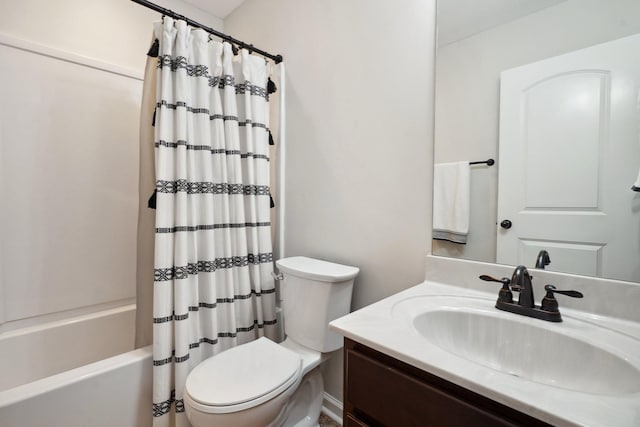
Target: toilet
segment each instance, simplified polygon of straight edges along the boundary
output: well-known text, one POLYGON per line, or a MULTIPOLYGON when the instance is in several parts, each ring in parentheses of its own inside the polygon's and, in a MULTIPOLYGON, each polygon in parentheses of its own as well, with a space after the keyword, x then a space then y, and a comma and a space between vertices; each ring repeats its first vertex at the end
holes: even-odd
POLYGON ((324 354, 341 348, 343 344, 342 336, 328 329, 329 322, 349 313, 354 279, 359 272, 358 268, 305 257, 289 257, 275 262, 283 277, 280 283, 286 339, 278 344, 264 337, 232 348, 203 361, 191 371, 187 378, 184 393, 184 403, 187 416, 193 427, 315 427, 321 410, 324 389, 319 367, 324 359, 324 354))

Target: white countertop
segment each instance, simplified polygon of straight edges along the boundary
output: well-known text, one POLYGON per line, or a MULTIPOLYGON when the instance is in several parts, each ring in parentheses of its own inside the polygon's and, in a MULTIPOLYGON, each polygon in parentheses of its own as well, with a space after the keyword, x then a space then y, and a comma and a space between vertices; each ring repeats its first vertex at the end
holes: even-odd
MULTIPOLYGON (((408 299, 424 296, 457 296, 479 298, 495 302, 499 287, 490 288, 492 293, 430 281, 426 281, 420 284, 331 322, 332 329, 353 340, 503 404, 553 425, 566 426, 640 427, 640 393, 612 395, 593 394, 559 388, 520 378, 486 367, 450 353, 424 339, 407 323, 407 319, 392 312, 395 305, 408 299)), ((628 340, 640 343, 640 323, 564 308, 560 299, 560 311, 565 319, 575 319, 622 334, 628 340)), ((552 323, 508 313, 534 323, 540 322, 561 328, 564 323, 552 323)), ((580 364, 582 360, 576 360, 575 364, 580 364)))

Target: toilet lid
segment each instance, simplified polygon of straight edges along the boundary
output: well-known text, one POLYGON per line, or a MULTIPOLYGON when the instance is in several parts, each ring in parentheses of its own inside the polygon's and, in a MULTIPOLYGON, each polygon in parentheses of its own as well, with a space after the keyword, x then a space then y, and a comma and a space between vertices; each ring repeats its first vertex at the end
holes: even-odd
POLYGON ((263 337, 257 340, 235 347, 207 359, 194 368, 188 376, 186 382, 186 391, 193 400, 203 405, 210 406, 212 412, 216 412, 213 407, 228 407, 234 405, 242 405, 237 410, 250 408, 273 398, 289 387, 297 380, 301 373, 302 367, 301 357, 296 353, 275 343, 263 337))

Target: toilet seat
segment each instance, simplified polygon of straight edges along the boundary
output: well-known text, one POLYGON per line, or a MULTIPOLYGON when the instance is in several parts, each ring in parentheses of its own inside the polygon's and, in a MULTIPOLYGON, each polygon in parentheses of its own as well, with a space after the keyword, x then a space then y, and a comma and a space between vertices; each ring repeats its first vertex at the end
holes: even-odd
POLYGON ((270 400, 301 380, 302 360, 298 354, 264 337, 257 340, 227 350, 200 363, 187 377, 185 388, 185 397, 195 409, 208 413, 228 413, 249 409, 270 400))

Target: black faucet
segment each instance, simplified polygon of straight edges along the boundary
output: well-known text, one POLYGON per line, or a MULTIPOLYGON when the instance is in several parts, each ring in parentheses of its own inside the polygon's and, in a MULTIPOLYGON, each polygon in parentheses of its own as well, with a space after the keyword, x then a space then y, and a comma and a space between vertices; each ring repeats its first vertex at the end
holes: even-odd
POLYGON ((532 308, 534 307, 534 300, 532 283, 530 274, 525 266, 520 265, 515 268, 510 282, 512 290, 519 292, 518 306, 532 308))
POLYGON ((553 322, 561 322, 562 318, 558 309, 558 304, 554 294, 556 293, 576 298, 582 298, 583 294, 577 291, 571 290, 572 291, 557 290, 553 285, 546 285, 545 290, 547 293, 543 299, 541 306, 536 306, 534 302, 532 279, 526 267, 521 265, 516 267, 511 279, 505 278, 497 279, 487 275, 482 275, 478 277, 482 280, 499 282, 503 285, 500 291, 495 307, 501 310, 507 311, 531 317, 553 322), (517 304, 513 300, 512 291, 519 292, 519 298, 517 304))
POLYGON ((542 269, 543 269, 548 265, 551 263, 550 257, 548 252, 545 250, 541 250, 538 254, 537 259, 535 264, 535 268, 542 269))

